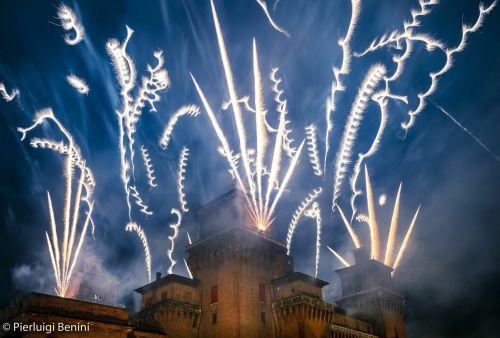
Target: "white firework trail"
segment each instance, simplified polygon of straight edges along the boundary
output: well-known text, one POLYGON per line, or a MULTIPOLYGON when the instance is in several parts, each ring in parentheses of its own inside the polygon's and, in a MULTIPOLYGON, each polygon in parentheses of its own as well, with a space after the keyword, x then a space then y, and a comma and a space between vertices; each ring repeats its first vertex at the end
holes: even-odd
POLYGON ((337 205, 338 210, 351 238, 354 244, 357 249, 361 247, 360 241, 357 235, 353 229, 351 223, 346 217, 339 205, 337 205))
POLYGON ((89 222, 92 226, 92 235, 94 231, 94 224, 91 218, 94 203, 92 199, 95 182, 92 172, 87 166, 81 155, 80 150, 74 141, 72 136, 54 115, 51 109, 47 108, 37 112, 33 125, 26 128, 17 128, 22 135, 20 140, 24 140, 29 132, 47 120, 54 122, 65 138, 67 142, 33 138, 30 143, 33 147, 51 149, 65 156, 65 182, 66 188, 62 224, 62 236, 59 236, 50 194, 48 193, 48 204, 50 219, 51 236, 46 232, 47 244, 56 282, 55 292, 61 297, 65 297, 71 281, 73 270, 78 260, 79 254, 85 238, 89 222), (87 206, 86 216, 82 226, 77 230, 80 217, 80 206, 82 202, 87 206), (80 175, 75 196, 72 189, 75 168, 79 169, 80 175), (73 245, 78 236, 77 246, 73 245), (86 195, 81 197, 84 189, 86 195))
POLYGON ((386 70, 384 66, 379 64, 374 64, 368 71, 359 89, 355 101, 352 106, 344 131, 342 139, 335 163, 335 175, 333 188, 332 211, 334 211, 338 197, 340 196, 341 187, 348 170, 348 166, 351 160, 352 150, 356 141, 358 131, 364 116, 365 111, 377 85, 385 74, 386 70))
POLYGON ((381 139, 387 123, 388 114, 387 113, 387 101, 384 97, 380 97, 376 99, 376 100, 380 110, 380 121, 378 130, 372 144, 367 152, 358 154, 358 159, 355 164, 354 168, 353 173, 350 179, 351 193, 352 191, 351 200, 351 221, 353 220, 356 214, 357 210, 355 203, 357 196, 362 195, 362 190, 358 190, 356 187, 358 177, 361 170, 361 166, 367 158, 373 156, 377 151, 379 147, 381 139))
POLYGON ((443 108, 441 106, 433 104, 439 109, 439 110, 449 118, 460 128, 470 136, 475 141, 487 152, 498 162, 500 162, 500 156, 495 153, 478 138, 471 132, 459 122, 448 112, 443 108))
POLYGON ((316 176, 322 176, 323 172, 320 164, 319 155, 317 144, 317 130, 316 125, 312 124, 305 127, 306 137, 307 148, 311 165, 316 176))
POLYGON ((373 41, 367 49, 359 53, 355 53, 356 56, 360 57, 384 47, 393 47, 399 50, 403 48, 402 45, 403 40, 405 44, 405 51, 400 55, 393 55, 393 61, 398 65, 392 76, 384 79, 386 85, 385 96, 406 100, 404 97, 393 96, 389 90, 389 82, 395 81, 403 72, 405 64, 413 51, 413 43, 418 42, 423 43, 428 51, 439 50, 445 54, 446 60, 444 64, 438 71, 429 73, 431 83, 425 92, 417 93, 418 103, 417 108, 408 112, 409 120, 402 123, 402 128, 407 131, 414 125, 417 115, 423 111, 427 104, 427 99, 437 90, 439 78, 453 67, 453 60, 454 54, 462 52, 465 48, 470 34, 476 32, 482 27, 485 17, 490 14, 497 4, 497 1, 492 2, 487 8, 483 3, 479 3, 479 14, 473 25, 462 24, 462 34, 460 42, 453 48, 449 48, 442 42, 434 38, 429 34, 415 32, 415 30, 421 26, 420 18, 429 14, 432 10, 433 6, 440 2, 437 0, 419 0, 420 9, 415 9, 411 11, 412 21, 404 23, 404 32, 394 31, 391 33, 373 41))
POLYGON ((375 205, 373 197, 373 193, 369 175, 367 168, 365 164, 365 174, 366 194, 368 213, 369 222, 370 236, 371 259, 380 260, 381 254, 381 246, 379 234, 379 229, 375 209, 375 205))
POLYGON ((333 67, 334 80, 331 85, 331 94, 326 103, 326 129, 325 144, 324 167, 323 171, 326 175, 326 165, 330 144, 329 140, 331 131, 333 128, 333 123, 330 115, 336 110, 336 92, 345 91, 345 87, 342 81, 341 75, 346 75, 350 73, 350 67, 352 56, 351 48, 350 44, 358 21, 361 8, 361 0, 351 0, 351 15, 349 25, 346 34, 343 38, 339 39, 338 44, 342 50, 342 63, 340 67, 333 67))
POLYGON ((184 213, 189 211, 186 200, 186 196, 184 192, 184 184, 186 172, 187 163, 189 155, 189 148, 183 146, 179 159, 177 177, 177 188, 180 210, 184 213))
POLYGON ((17 96, 19 97, 20 93, 18 89, 16 88, 12 89, 9 95, 6 88, 4 84, 1 81, 0 84, 0 93, 2 97, 6 102, 10 102, 11 101, 17 96))
POLYGON ((157 186, 154 168, 148 151, 143 144, 141 147, 141 153, 144 165, 146 172, 148 183, 148 184, 151 189, 157 186))
POLYGON ((82 41, 84 37, 84 27, 80 24, 75 12, 71 8, 64 4, 61 4, 58 9, 57 16, 61 23, 62 28, 66 31, 74 31, 74 34, 66 33, 64 37, 64 41, 69 45, 75 45, 82 41))
POLYGON ((396 238, 398 227, 398 223, 399 211, 401 191, 402 187, 402 183, 401 183, 398 190, 393 210, 389 232, 386 247, 386 251, 384 261, 384 265, 390 266, 392 263, 394 253, 394 249, 396 238))
POLYGON ((315 277, 318 277, 320 259, 321 239, 321 225, 322 221, 321 216, 321 211, 318 203, 314 201, 311 207, 311 208, 305 211, 304 212, 304 216, 314 219, 316 223, 316 247, 315 270, 315 277))
POLYGON ((290 255, 292 239, 298 222, 303 214, 305 210, 307 210, 312 203, 318 198, 322 191, 321 186, 312 190, 301 202, 293 214, 289 225, 286 239, 287 255, 290 255))
POLYGON ((145 261, 147 272, 147 274, 149 282, 151 282, 151 258, 150 251, 147 238, 144 231, 141 226, 134 222, 130 222, 126 225, 125 230, 131 232, 135 232, 138 236, 142 243, 145 255, 145 261))
POLYGON ((384 194, 383 194, 379 196, 379 204, 380 206, 384 206, 385 205, 387 200, 387 196, 384 194))
POLYGON ((160 100, 159 92, 166 90, 169 86, 170 82, 167 71, 163 68, 164 62, 162 51, 155 51, 153 54, 156 59, 157 63, 154 67, 148 65, 147 68, 149 75, 142 78, 142 82, 135 97, 130 93, 135 87, 137 72, 133 61, 126 51, 127 45, 134 31, 126 25, 127 35, 124 41, 120 43, 115 39, 109 40, 106 45, 107 51, 111 58, 115 73, 121 89, 120 94, 122 98, 122 106, 121 111, 116 112, 118 118, 119 130, 119 141, 121 176, 127 199, 127 204, 129 208, 129 220, 132 221, 131 212, 131 196, 135 198, 135 202, 139 207, 139 211, 147 215, 152 214, 141 198, 139 192, 133 183, 135 181, 134 166, 134 148, 136 127, 145 106, 149 105, 150 111, 155 112, 156 110, 155 103, 160 100))
POLYGON ((350 267, 351 265, 343 257, 330 247, 328 246, 326 246, 335 257, 346 267, 350 267))
POLYGON ((190 116, 195 117, 200 114, 200 108, 195 105, 185 105, 178 109, 170 118, 165 127, 159 142, 160 147, 164 150, 167 150, 169 144, 174 130, 174 128, 180 117, 185 116, 190 116))
MULTIPOLYGON (((267 4, 265 0, 256 0, 257 2, 262 8, 269 22, 273 28, 287 37, 290 38, 290 34, 284 29, 277 25, 273 19, 272 18, 268 10, 267 4)), ((278 5, 277 4, 276 2, 274 6, 278 5)))
POLYGON ((71 74, 66 77, 67 82, 82 95, 87 95, 89 92, 89 88, 85 81, 82 79, 72 74, 71 74))
POLYGON ((144 202, 140 196, 139 192, 135 186, 129 186, 130 196, 131 196, 135 199, 135 203, 139 208, 140 212, 147 216, 151 216, 154 214, 144 202))
MULTIPOLYGON (((274 211, 288 184, 296 167, 305 141, 295 150, 291 145, 292 140, 287 135, 291 132, 286 127, 286 104, 279 106, 280 120, 277 131, 270 127, 265 118, 266 114, 262 93, 261 74, 259 66, 257 48, 254 40, 253 47, 253 64, 255 107, 248 109, 255 113, 256 123, 256 149, 254 158, 247 143, 245 126, 240 105, 244 101, 248 106, 248 98, 242 99, 238 97, 228 56, 222 32, 213 1, 211 1, 212 12, 220 55, 222 62, 228 91, 239 141, 238 154, 234 155, 228 142, 202 90, 193 75, 191 76, 204 107, 221 144, 219 151, 227 160, 230 167, 230 173, 236 180, 239 186, 245 194, 252 219, 258 230, 266 231, 274 220, 274 211), (263 163, 268 142, 267 135, 270 131, 276 134, 274 149, 270 172, 263 163), (279 172, 282 154, 282 150, 289 154, 290 159, 288 168, 280 182, 279 172), (238 159, 241 159, 245 180, 244 182, 238 170, 238 159), (263 176, 268 176, 266 193, 264 193, 263 176), (270 195, 276 190, 275 196, 270 195)), ((275 87, 277 88, 279 81, 275 81, 275 87)))
POLYGON ((397 270, 406 250, 408 244, 410 239, 419 213, 420 207, 421 206, 419 206, 405 235, 403 242, 397 255, 393 267, 393 273, 397 270))
POLYGON ((170 224, 169 227, 173 229, 173 233, 170 237, 169 235, 168 238, 170 242, 170 247, 167 251, 167 255, 170 261, 170 265, 167 271, 168 274, 172 274, 174 265, 177 263, 173 258, 173 254, 175 246, 175 241, 178 235, 181 222, 182 222, 182 214, 180 210, 173 208, 172 207, 171 212, 171 213, 176 215, 177 217, 177 222, 175 223, 170 224))
POLYGON ((190 235, 188 231, 186 231, 186 233, 189 245, 191 245, 192 244, 192 240, 190 235))
POLYGON ((189 267, 185 258, 183 258, 184 263, 190 279, 193 279, 193 276, 189 267))

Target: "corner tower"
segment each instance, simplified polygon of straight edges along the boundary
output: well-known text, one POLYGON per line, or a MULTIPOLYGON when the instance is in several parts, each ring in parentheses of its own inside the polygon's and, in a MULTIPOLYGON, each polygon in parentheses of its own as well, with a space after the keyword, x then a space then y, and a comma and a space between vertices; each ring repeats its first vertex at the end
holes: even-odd
POLYGON ((341 307, 356 315, 360 315, 367 316, 374 319, 374 331, 379 337, 392 338, 407 338, 404 323, 404 319, 405 301, 403 296, 394 291, 393 283, 391 275, 393 269, 380 262, 369 258, 365 248, 359 248, 355 254, 356 260, 356 264, 336 271, 340 278, 342 290, 342 296, 336 301, 341 307))

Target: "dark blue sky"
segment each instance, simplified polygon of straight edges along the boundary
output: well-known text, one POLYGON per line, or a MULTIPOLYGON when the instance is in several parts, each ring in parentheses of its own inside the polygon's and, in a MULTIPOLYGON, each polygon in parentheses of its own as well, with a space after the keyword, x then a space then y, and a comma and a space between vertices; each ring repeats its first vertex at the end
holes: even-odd
MULTIPOLYGON (((61 157, 47 150, 34 149, 21 140, 16 128, 28 126, 38 110, 49 106, 73 135, 96 178, 95 240, 88 236, 82 258, 93 256, 103 273, 122 280, 121 301, 133 304, 130 290, 146 282, 142 248, 137 236, 123 230, 128 218, 124 192, 119 177, 118 129, 115 111, 121 108, 118 85, 104 45, 109 38, 125 39, 125 24, 136 30, 127 47, 141 77, 148 63, 154 64, 153 51, 162 48, 172 85, 157 105, 158 113, 144 112, 138 126, 137 139, 149 149, 160 186, 151 191, 147 189, 140 161, 136 162, 140 187, 156 215, 150 217, 134 216, 148 234, 153 258, 152 270, 165 272, 168 266, 166 253, 172 207, 177 207, 176 170, 180 149, 186 144, 191 150, 185 190, 191 211, 225 191, 232 182, 225 161, 217 152, 218 141, 203 108, 201 116, 179 121, 167 153, 158 148, 158 139, 170 115, 185 103, 202 105, 188 74, 195 74, 233 145, 236 138, 231 112, 218 109, 228 97, 208 0, 171 0, 167 1, 87 1, 66 3, 75 10, 86 31, 85 40, 76 46, 66 45, 56 16, 58 1, 2 1, 0 5, 0 82, 20 90, 21 98, 8 103, 0 99, 1 194, 0 261, 0 305, 5 306, 16 290, 52 292, 53 280, 44 235, 48 225, 46 191, 53 193, 57 213, 64 191, 61 157), (78 94, 64 79, 71 72, 85 79, 91 89, 87 97, 78 94)), ((384 235, 399 182, 403 181, 401 227, 405 229, 419 203, 423 206, 408 252, 395 278, 408 300, 408 330, 412 337, 492 337, 500 318, 496 304, 500 295, 494 288, 500 281, 498 238, 500 234, 500 164, 433 105, 442 106, 494 151, 500 153, 499 125, 500 13, 498 7, 485 20, 483 28, 470 36, 466 50, 454 57, 454 67, 440 79, 438 89, 412 129, 405 135, 400 126, 416 103, 416 94, 429 86, 428 73, 442 67, 443 53, 428 52, 419 44, 394 90, 409 97, 409 105, 392 101, 389 105, 389 121, 377 154, 368 161, 376 196, 387 193, 388 203, 378 211, 384 235)), ((350 14, 349 0, 307 1, 281 0, 271 16, 292 35, 290 40, 272 28, 255 0, 229 1, 216 0, 216 4, 240 95, 252 95, 251 40, 256 37, 264 79, 275 65, 280 67, 296 146, 302 140, 306 124, 318 124, 320 155, 324 154, 324 109, 333 76, 331 68, 341 64, 341 51, 336 40, 345 34, 350 14)), ((351 73, 345 78, 346 91, 338 96, 326 179, 314 177, 305 153, 278 210, 272 234, 283 241, 292 212, 307 192, 320 185, 325 189, 320 202, 323 221, 323 244, 332 246, 351 259, 353 247, 339 217, 330 213, 334 162, 347 116, 359 85, 371 65, 378 61, 392 68, 387 49, 353 61, 351 73)), ((376 37, 401 27, 417 1, 365 0, 352 44, 354 51, 360 51, 376 37)), ((422 23, 422 30, 452 47, 459 42, 462 22, 470 23, 477 19, 479 0, 447 1, 442 1, 422 23)), ((315 226, 311 219, 300 221, 292 248, 298 270, 314 274, 315 226)), ((367 110, 354 152, 365 152, 378 129, 379 115, 374 106, 367 110)), ((320 277, 332 283, 324 292, 331 301, 340 290, 334 271, 341 266, 323 246, 320 277)), ((269 114, 275 114, 269 80, 263 83, 269 114)), ((45 125, 32 135, 57 138, 56 130, 45 125)), ((192 214, 188 214, 181 228, 196 234, 192 214)), ((340 204, 349 209, 349 187, 344 183, 340 204)), ((186 238, 182 231, 174 256, 181 258, 186 238)), ((186 274, 181 263, 173 271, 186 274)))

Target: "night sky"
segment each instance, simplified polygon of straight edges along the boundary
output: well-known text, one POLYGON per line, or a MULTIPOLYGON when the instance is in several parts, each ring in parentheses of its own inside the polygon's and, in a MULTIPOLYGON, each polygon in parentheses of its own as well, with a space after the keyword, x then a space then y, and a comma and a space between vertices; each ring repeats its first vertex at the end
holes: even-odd
MULTIPOLYGON (((238 140, 231 112, 220 107, 229 98, 218 49, 209 0, 130 1, 93 1, 68 2, 85 28, 85 39, 75 47, 65 44, 63 30, 57 18, 58 1, 1 1, 0 6, 0 80, 8 90, 18 88, 21 96, 8 103, 0 98, 0 176, 0 277, 0 307, 6 306, 17 290, 53 293, 54 282, 44 232, 50 227, 46 191, 51 192, 57 217, 61 215, 64 195, 63 157, 47 149, 33 149, 27 140, 22 142, 17 127, 29 127, 37 111, 49 107, 72 134, 96 179, 94 217, 95 239, 88 235, 80 260, 93 263, 101 275, 120 280, 119 301, 135 309, 138 298, 130 291, 148 282, 139 237, 124 230, 128 217, 125 195, 119 174, 118 125, 115 111, 121 109, 120 89, 104 44, 111 38, 124 41, 127 25, 135 31, 126 49, 137 67, 138 78, 146 74, 146 65, 155 65, 153 51, 163 49, 171 86, 156 105, 157 113, 145 108, 137 127, 136 142, 149 150, 159 186, 149 191, 139 153, 135 159, 137 184, 155 215, 146 217, 134 211, 133 218, 146 230, 152 255, 152 271, 166 272, 169 224, 175 221, 170 208, 177 208, 176 172, 179 154, 183 146, 191 148, 185 188, 190 211, 184 218, 174 254, 178 262, 173 272, 187 275, 182 261, 187 229, 196 240, 196 224, 192 211, 226 191, 233 184, 225 159, 217 153, 218 140, 189 75, 195 75, 235 150, 238 140), (158 140, 170 116, 185 103, 202 107, 198 118, 180 118, 167 152, 158 147, 158 140), (64 79, 70 72, 86 80, 91 92, 82 96, 64 79)), ((428 50, 419 42, 392 91, 408 97, 408 103, 390 100, 387 125, 378 152, 366 161, 377 197, 387 194, 387 204, 376 207, 384 239, 399 183, 403 181, 399 242, 419 204, 422 208, 406 255, 394 276, 398 288, 407 298, 407 328, 410 337, 494 337, 500 321, 500 267, 500 163, 436 107, 442 107, 494 152, 500 153, 498 130, 500 123, 500 60, 500 9, 495 7, 480 30, 470 35, 465 51, 454 55, 454 67, 440 78, 438 88, 412 129, 406 132, 400 127, 417 104, 417 94, 430 87, 429 73, 441 68, 445 59, 442 52, 428 50)), ((318 128, 320 158, 325 151, 325 104, 333 78, 332 67, 342 64, 342 51, 336 42, 347 30, 351 9, 349 0, 304 1, 280 0, 273 12, 273 0, 266 1, 274 20, 291 34, 290 39, 273 29, 256 0, 215 0, 239 94, 253 98, 252 39, 256 38, 264 84, 265 103, 271 125, 276 123, 277 115, 268 75, 273 67, 279 67, 295 146, 305 137, 304 127, 314 122, 318 128)), ((378 62, 393 70, 390 49, 386 48, 361 58, 353 58, 350 74, 343 77, 346 90, 337 95, 338 107, 332 116, 334 124, 325 177, 314 177, 306 152, 301 154, 299 166, 278 208, 272 231, 274 238, 284 241, 291 215, 306 194, 319 185, 325 190, 319 200, 323 222, 320 278, 332 283, 323 291, 327 300, 332 302, 341 290, 334 271, 342 266, 326 249, 327 244, 352 261, 353 245, 338 213, 331 213, 331 200, 336 155, 350 108, 368 68, 378 62)), ((365 0, 352 42, 353 51, 361 51, 383 33, 400 30, 418 1, 365 0)), ((418 29, 452 47, 460 42, 462 23, 473 23, 478 15, 478 0, 446 0, 434 8, 418 29)), ((301 218, 291 247, 297 270, 314 275, 316 227, 312 218, 301 218)), ((377 131, 380 115, 375 104, 369 104, 352 154, 367 151, 377 131)), ((29 135, 61 139, 60 132, 46 123, 29 135)), ((339 203, 350 215, 348 178, 343 185, 339 203)), ((354 222, 363 242, 367 243, 366 225, 354 222)), ((364 195, 356 201, 363 213, 366 209, 364 195)), ((251 113, 243 112, 248 125, 253 122, 251 113)), ((249 127, 249 143, 255 142, 253 130, 249 127)), ((364 188, 364 174, 359 175, 358 186, 364 188)))

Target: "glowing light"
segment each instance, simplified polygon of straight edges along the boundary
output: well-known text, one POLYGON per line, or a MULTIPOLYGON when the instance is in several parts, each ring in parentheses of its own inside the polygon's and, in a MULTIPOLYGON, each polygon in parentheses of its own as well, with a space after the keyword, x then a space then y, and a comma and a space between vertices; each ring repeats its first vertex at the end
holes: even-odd
POLYGON ((189 211, 186 200, 186 196, 184 192, 184 185, 183 183, 186 178, 185 176, 186 172, 187 163, 189 155, 189 148, 183 146, 179 160, 177 178, 177 187, 179 203, 181 211, 185 213, 189 211))
POLYGON ((177 222, 175 223, 170 224, 169 227, 173 229, 173 233, 170 237, 169 235, 168 238, 170 242, 170 247, 167 251, 167 255, 170 261, 170 265, 167 271, 169 275, 173 273, 173 268, 177 262, 173 259, 173 254, 175 246, 175 241, 178 236, 180 225, 182 221, 182 213, 178 209, 172 208, 171 213, 176 215, 177 217, 177 222))
POLYGON ((73 10, 65 4, 61 4, 58 9, 57 15, 61 23, 62 28, 66 31, 75 31, 72 38, 70 33, 65 34, 64 41, 69 45, 75 45, 82 41, 84 37, 84 28, 79 22, 77 17, 73 10))
POLYGON ((185 105, 178 109, 170 118, 163 132, 159 142, 160 146, 163 150, 167 150, 169 143, 174 130, 174 128, 180 117, 185 116, 190 116, 195 117, 200 114, 200 108, 195 105, 185 105))
POLYGON ((349 267, 351 266, 343 257, 330 247, 328 246, 326 246, 330 251, 345 267, 349 267))
POLYGON ((89 91, 89 88, 84 80, 72 74, 71 74, 66 77, 68 83, 80 93, 80 94, 87 95, 89 91))
POLYGON ((385 205, 387 200, 387 195, 385 194, 383 194, 379 196, 379 201, 378 199, 379 205, 379 206, 383 206, 385 205))
POLYGON ((185 258, 183 258, 184 263, 190 279, 193 279, 193 276, 189 267, 185 258))
POLYGON ((19 90, 16 88, 12 89, 10 95, 7 91, 5 86, 1 81, 0 84, 0 93, 3 99, 7 102, 8 102, 12 101, 15 97, 20 95, 19 90))
MULTIPOLYGON (((287 37, 290 37, 290 34, 285 30, 276 24, 270 15, 267 6, 267 2, 266 4, 265 0, 257 0, 257 2, 262 8, 269 22, 273 28, 287 37)), ((277 4, 277 2, 276 2, 274 6, 278 5, 277 4)))

